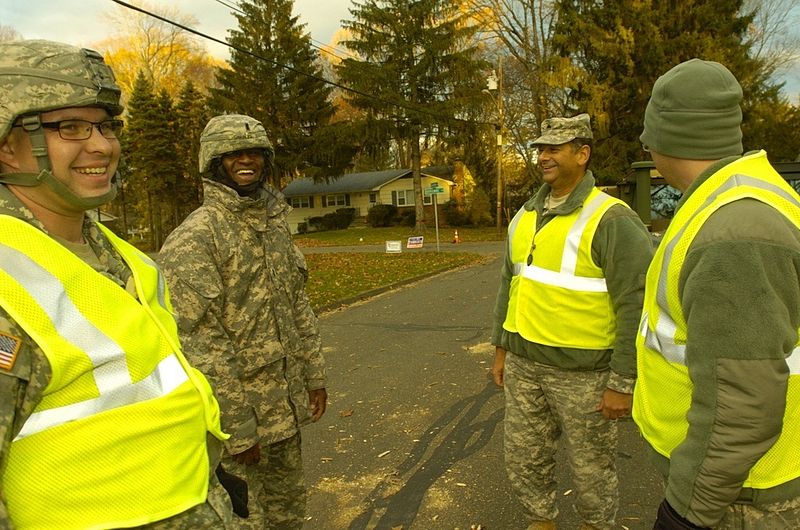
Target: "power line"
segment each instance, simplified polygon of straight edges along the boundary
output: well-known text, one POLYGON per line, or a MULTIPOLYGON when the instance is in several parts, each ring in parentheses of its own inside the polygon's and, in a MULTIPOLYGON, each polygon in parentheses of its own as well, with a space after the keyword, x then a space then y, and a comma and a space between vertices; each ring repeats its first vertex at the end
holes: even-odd
MULTIPOLYGON (((340 55, 345 55, 357 59, 358 57, 347 51, 337 47, 326 44, 311 37, 309 32, 309 38, 311 42, 311 46, 319 51, 340 59, 344 58, 340 55), (319 46, 315 45, 314 43, 321 45, 319 46)), ((230 4, 222 0, 214 0, 218 3, 242 15, 247 15, 244 11, 235 4, 230 4)))
MULTIPOLYGON (((121 6, 152 17, 205 39, 212 41, 262 61, 267 62, 279 67, 357 95, 386 105, 404 109, 408 111, 426 115, 437 119, 450 120, 460 123, 477 123, 449 116, 440 115, 423 108, 414 108, 406 104, 390 101, 367 93, 301 70, 292 66, 286 65, 260 55, 248 50, 219 39, 167 18, 121 0, 110 0, 121 6)), ((222 4, 222 0, 218 0, 222 4)))

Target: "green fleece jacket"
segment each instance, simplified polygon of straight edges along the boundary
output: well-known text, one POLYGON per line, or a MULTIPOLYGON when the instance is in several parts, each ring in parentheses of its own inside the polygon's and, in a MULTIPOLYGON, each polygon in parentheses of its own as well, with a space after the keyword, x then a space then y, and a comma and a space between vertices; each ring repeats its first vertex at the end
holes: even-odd
MULTIPOLYGON (((686 363, 694 388, 688 416, 689 428, 686 440, 673 451, 669 460, 653 452, 659 468, 668 478, 666 498, 680 515, 701 526, 714 528, 732 502, 747 502, 757 506, 800 496, 800 479, 764 490, 743 489, 742 484, 754 463, 771 447, 781 432, 789 376, 784 353, 795 347, 800 320, 800 232, 782 215, 768 205, 753 199, 743 199, 724 206, 711 215, 690 245, 679 279, 679 295, 687 323, 686 363)), ((695 180, 679 203, 678 208, 715 172, 739 158, 733 157, 716 162, 695 180)))
MULTIPOLYGON (((606 212, 599 224, 592 243, 592 258, 603 271, 617 319, 616 342, 612 350, 592 350, 572 348, 558 348, 528 341, 518 334, 505 331, 502 326, 506 318, 513 267, 507 242, 505 259, 502 267, 500 286, 495 305, 492 344, 533 361, 567 370, 592 371, 611 370, 608 387, 619 392, 632 393, 636 372, 635 340, 642 309, 646 271, 652 258, 653 248, 648 231, 635 212, 623 205, 615 205, 606 212)), ((545 183, 524 206, 527 211, 537 211, 537 231, 557 215, 566 215, 581 207, 596 183, 591 171, 587 171, 565 203, 543 214, 544 202, 551 188, 545 183)), ((548 317, 561 318, 555 314, 548 317)))

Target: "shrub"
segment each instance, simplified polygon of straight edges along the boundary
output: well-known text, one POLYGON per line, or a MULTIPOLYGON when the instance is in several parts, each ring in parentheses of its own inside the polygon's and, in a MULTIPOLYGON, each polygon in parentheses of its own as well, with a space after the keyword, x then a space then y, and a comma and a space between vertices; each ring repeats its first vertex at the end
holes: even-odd
POLYGON ((442 209, 447 225, 456 227, 459 226, 464 226, 469 223, 469 219, 466 213, 455 200, 451 199, 442 205, 442 209))
POLYGON ((308 221, 308 227, 313 231, 318 231, 323 229, 323 217, 319 216, 309 217, 308 221))
POLYGON ((400 216, 400 223, 402 226, 406 226, 410 227, 415 226, 416 222, 416 214, 414 209, 407 209, 402 212, 400 216))
POLYGON ((352 223, 355 218, 356 214, 356 209, 351 207, 337 209, 335 213, 337 221, 337 228, 342 229, 348 228, 352 223))
POLYGON ((308 224, 305 222, 300 222, 302 223, 298 223, 297 229, 297 233, 300 234, 304 234, 308 232, 308 224))
POLYGON ((476 189, 473 195, 468 214, 470 222, 473 226, 479 227, 484 226, 490 226, 492 223, 491 202, 486 192, 481 189, 476 189))
POLYGON ((367 218, 367 223, 372 227, 386 227, 390 226, 397 215, 397 206, 386 204, 377 204, 368 211, 367 218))

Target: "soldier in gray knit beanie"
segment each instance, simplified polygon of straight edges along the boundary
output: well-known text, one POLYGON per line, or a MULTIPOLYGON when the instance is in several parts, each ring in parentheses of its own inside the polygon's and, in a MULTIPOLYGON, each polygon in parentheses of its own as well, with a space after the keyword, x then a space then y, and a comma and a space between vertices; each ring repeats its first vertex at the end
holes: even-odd
POLYGON ((645 113, 644 130, 639 138, 646 150, 677 158, 696 160, 716 160, 729 156, 741 155, 743 151, 741 126, 742 114, 739 104, 742 99, 742 89, 735 77, 726 67, 717 62, 692 59, 675 66, 655 82, 645 113))

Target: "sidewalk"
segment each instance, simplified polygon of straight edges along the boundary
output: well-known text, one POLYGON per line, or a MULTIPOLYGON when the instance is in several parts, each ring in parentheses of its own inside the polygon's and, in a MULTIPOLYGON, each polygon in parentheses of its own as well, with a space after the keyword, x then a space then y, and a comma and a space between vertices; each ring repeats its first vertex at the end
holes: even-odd
MULTIPOLYGON (((502 256, 505 246, 505 241, 491 241, 463 242, 458 244, 454 244, 449 241, 440 241, 439 248, 439 252, 471 252, 485 254, 489 254, 496 253, 502 256)), ((352 246, 334 246, 300 247, 301 251, 305 254, 311 254, 345 252, 386 252, 385 245, 354 245, 352 246)), ((436 241, 430 241, 426 238, 422 249, 406 249, 406 241, 402 241, 402 252, 437 252, 436 241)))

